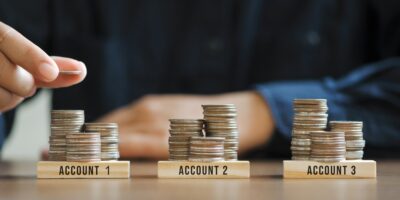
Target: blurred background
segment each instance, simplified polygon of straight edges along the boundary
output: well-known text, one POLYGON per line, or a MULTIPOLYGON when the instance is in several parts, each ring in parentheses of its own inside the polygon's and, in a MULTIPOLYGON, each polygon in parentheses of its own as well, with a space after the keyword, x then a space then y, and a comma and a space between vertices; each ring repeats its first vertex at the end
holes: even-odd
POLYGON ((18 107, 16 120, 9 138, 5 142, 3 150, 1 152, 3 160, 22 161, 35 161, 40 159, 40 152, 48 146, 48 142, 50 118, 49 111, 50 113, 51 94, 51 90, 41 90, 40 94, 29 101, 18 107))
MULTIPOLYGON (((241 137, 255 139, 247 143, 249 159, 290 158, 290 141, 293 115, 292 102, 293 98, 327 98, 330 110, 329 118, 337 120, 354 120, 365 121, 364 135, 368 143, 366 157, 394 158, 400 156, 399 97, 400 41, 399 1, 294 1, 289 3, 285 1, 131 1, 126 0, 110 1, 92 1, 88 0, 70 1, 15 1, 0 1, 0 20, 13 27, 51 55, 57 55, 75 58, 84 62, 91 73, 84 82, 76 86, 57 90, 43 90, 34 99, 18 107, 12 131, 1 152, 3 160, 39 160, 41 151, 47 147, 49 131, 49 110, 51 104, 55 108, 85 110, 85 121, 93 121, 148 94, 205 94, 209 95, 256 89, 263 99, 257 98, 266 113, 251 103, 244 104, 242 110, 249 110, 250 116, 240 123, 248 125, 242 132, 251 134, 241 137), (267 116, 270 109, 274 120, 263 120, 255 115, 267 116), (261 119, 256 125, 249 125, 254 119, 261 119)), ((159 123, 154 122, 150 111, 144 114, 137 111, 145 120, 125 124, 124 129, 129 130, 135 127, 147 127, 142 131, 126 132, 125 137, 134 138, 140 135, 146 138, 145 146, 140 140, 126 140, 147 147, 151 144, 159 148, 155 135, 166 136, 166 118, 159 123)), ((168 113, 164 116, 179 116, 191 109, 176 109, 188 101, 183 96, 175 106, 160 106, 154 113, 168 113)), ((131 156, 133 145, 127 142, 124 149, 131 156)), ((168 105, 164 98, 157 97, 157 104, 168 105)), ((146 150, 139 156, 154 157, 162 155, 150 155, 146 150)), ((231 96, 223 95, 224 99, 230 102, 231 96)), ((13 113, 8 111, 7 116, 11 119, 13 113)), ((249 93, 239 98, 248 99, 249 93)), ((163 153, 168 152, 165 144, 163 153)), ((133 118, 134 112, 128 117, 133 118)))

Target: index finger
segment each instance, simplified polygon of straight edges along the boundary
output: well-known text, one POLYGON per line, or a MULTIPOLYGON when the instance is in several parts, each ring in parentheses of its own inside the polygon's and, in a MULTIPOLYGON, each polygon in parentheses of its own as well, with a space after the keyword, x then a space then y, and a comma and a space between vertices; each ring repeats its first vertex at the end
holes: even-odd
POLYGON ((57 78, 59 70, 55 62, 41 49, 36 45, 27 39, 17 31, 4 23, 0 22, 0 51, 2 51, 11 62, 22 67, 32 74, 36 79, 47 82, 52 81, 57 78))

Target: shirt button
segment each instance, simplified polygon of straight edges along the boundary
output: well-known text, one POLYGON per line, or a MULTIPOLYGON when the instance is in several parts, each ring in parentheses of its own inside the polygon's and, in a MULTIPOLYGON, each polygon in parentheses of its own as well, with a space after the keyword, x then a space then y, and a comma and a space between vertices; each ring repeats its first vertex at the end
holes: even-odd
POLYGON ((309 31, 306 36, 306 39, 309 44, 313 46, 318 45, 320 42, 320 37, 318 33, 319 32, 313 31, 309 31))

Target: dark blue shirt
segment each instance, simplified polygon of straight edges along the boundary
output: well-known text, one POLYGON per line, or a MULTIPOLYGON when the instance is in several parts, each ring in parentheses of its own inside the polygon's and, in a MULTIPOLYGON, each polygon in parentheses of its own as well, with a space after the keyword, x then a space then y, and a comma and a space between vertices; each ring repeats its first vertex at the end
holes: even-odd
MULTIPOLYGON (((365 122, 364 132, 367 142, 366 157, 400 157, 400 1, 380 1, 376 0, 354 1, 322 0, 300 1, 264 0, 191 0, 129 0, 102 1, 80 0, 37 1, 9 0, 0 0, 0 20, 12 26, 51 54, 72 57, 84 61, 88 68, 88 76, 84 82, 74 87, 54 90, 52 107, 66 109, 85 109, 88 122, 120 106, 125 105, 146 94, 153 93, 187 93, 212 94, 242 90, 257 89, 271 108, 277 128, 273 139, 262 148, 256 150, 249 155, 259 157, 289 157, 290 132, 292 120, 292 98, 328 98, 330 120, 361 120, 365 122)), ((11 111, 6 114, 6 126, 12 124, 11 111)))

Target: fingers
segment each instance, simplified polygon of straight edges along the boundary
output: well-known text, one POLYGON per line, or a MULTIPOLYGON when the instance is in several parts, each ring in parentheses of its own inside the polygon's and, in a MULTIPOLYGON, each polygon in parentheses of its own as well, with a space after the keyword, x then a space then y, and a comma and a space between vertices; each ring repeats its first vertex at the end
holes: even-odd
POLYGON ((14 94, 13 94, 5 89, 0 87, 0 111, 2 112, 7 111, 11 109, 20 103, 23 99, 23 98, 18 96, 14 94))
POLYGON ((14 107, 23 100, 23 97, 27 97, 34 94, 37 86, 42 87, 49 87, 54 88, 71 86, 80 82, 86 77, 86 66, 81 62, 68 58, 57 57, 51 58, 41 49, 23 36, 18 32, 4 23, 0 22, 0 107, 0 111, 8 110, 14 107), (59 75, 59 69, 69 71, 80 71, 79 75, 59 75))
POLYGON ((125 124, 133 121, 133 116, 135 115, 130 109, 126 107, 122 107, 104 116, 97 120, 97 122, 116 122, 121 125, 121 124, 125 124))
POLYGON ((121 125, 119 123, 120 137, 120 152, 122 157, 129 157, 159 159, 166 158, 168 155, 168 128, 164 127, 159 124, 155 122, 156 123, 141 123, 121 125))
POLYGON ((0 87, 0 108, 6 107, 7 106, 10 101, 11 103, 12 97, 13 99, 13 94, 3 88, 0 87))
POLYGON ((53 56, 52 58, 57 65, 60 71, 80 71, 81 73, 77 75, 69 75, 59 74, 57 78, 53 81, 49 82, 40 81, 36 81, 36 85, 39 87, 55 88, 66 87, 79 83, 84 80, 85 76, 86 78, 87 71, 86 67, 84 63, 70 58, 60 57, 53 56))
POLYGON ((136 157, 143 158, 143 157, 155 159, 162 159, 167 158, 168 154, 168 143, 166 139, 154 136, 147 134, 142 134, 139 133, 135 134, 121 134, 120 137, 119 149, 121 157, 128 158, 136 157))
POLYGON ((12 93, 14 93, 19 96, 23 97, 27 97, 33 94, 36 89, 34 80, 31 74, 30 74, 25 70, 22 68, 11 63, 5 56, 5 55, 0 52, 0 86, 12 93))
POLYGON ((13 97, 11 101, 9 102, 8 106, 4 107, 2 110, 2 112, 4 112, 12 109, 21 103, 24 99, 25 98, 15 95, 13 95, 13 97))
POLYGON ((48 154, 49 150, 47 149, 42 149, 41 154, 41 160, 45 160, 45 161, 49 160, 49 155, 48 154))
POLYGON ((0 51, 13 63, 22 67, 32 74, 35 79, 45 82, 49 82, 54 80, 57 78, 59 71, 57 66, 55 62, 41 49, 23 36, 18 32, 4 23, 0 22, 0 51))

